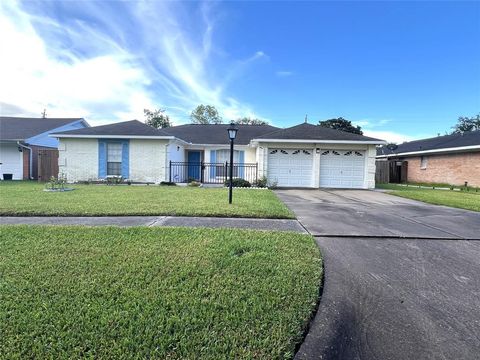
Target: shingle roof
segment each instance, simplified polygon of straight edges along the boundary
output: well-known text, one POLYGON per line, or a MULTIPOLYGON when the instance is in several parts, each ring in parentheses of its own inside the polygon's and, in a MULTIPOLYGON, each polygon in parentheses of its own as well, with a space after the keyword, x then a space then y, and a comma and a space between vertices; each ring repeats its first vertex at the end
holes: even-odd
POLYGON ((80 129, 57 133, 51 135, 75 135, 98 136, 171 136, 161 129, 156 129, 137 120, 129 121, 80 129))
POLYGON ((27 139, 34 136, 77 121, 84 120, 81 118, 36 118, 14 117, 10 117, 0 116, 0 140, 14 140, 19 141, 27 139))
POLYGON ((469 146, 480 146, 480 131, 473 131, 471 132, 466 132, 462 134, 454 134, 419 140, 399 144, 397 148, 392 150, 389 149, 385 146, 377 149, 377 156, 387 155, 391 155, 410 152, 418 152, 432 150, 437 150, 469 146))
MULTIPOLYGON (((229 141, 227 129, 231 126, 228 124, 189 124, 185 125, 176 126, 165 129, 168 133, 187 142, 195 144, 228 144, 229 141)), ((235 125, 239 129, 234 143, 241 145, 248 145, 252 139, 271 132, 278 130, 278 128, 268 125, 235 125)))
POLYGON ((353 141, 377 141, 380 143, 383 141, 378 139, 329 128, 305 123, 303 123, 298 125, 277 131, 257 137, 258 140, 263 139, 298 140, 316 140, 320 141, 324 140, 353 141))

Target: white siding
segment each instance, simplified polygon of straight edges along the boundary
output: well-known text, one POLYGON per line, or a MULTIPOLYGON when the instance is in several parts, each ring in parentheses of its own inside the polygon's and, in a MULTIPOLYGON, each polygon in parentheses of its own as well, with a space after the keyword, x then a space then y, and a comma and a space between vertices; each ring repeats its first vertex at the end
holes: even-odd
MULTIPOLYGON (((14 180, 23 180, 23 153, 18 150, 18 145, 15 143, 0 143, 0 178, 3 179, 3 174, 12 174, 14 180)), ((22 151, 28 151, 26 148, 22 151)))
POLYGON ((73 182, 91 180, 98 180, 98 139, 83 139, 61 138, 59 144, 59 174, 64 174, 66 177, 68 182, 73 182))
POLYGON ((130 151, 129 158, 129 178, 134 181, 149 182, 153 182, 157 183, 168 180, 166 177, 168 173, 167 168, 167 150, 168 140, 149 140, 131 139, 129 146, 130 151))

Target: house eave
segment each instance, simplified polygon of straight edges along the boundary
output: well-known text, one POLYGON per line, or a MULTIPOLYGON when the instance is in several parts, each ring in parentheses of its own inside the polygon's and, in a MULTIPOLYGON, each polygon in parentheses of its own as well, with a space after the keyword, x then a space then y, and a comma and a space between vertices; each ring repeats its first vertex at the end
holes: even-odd
POLYGON ((274 143, 296 143, 319 144, 360 144, 375 145, 379 145, 386 144, 386 142, 382 140, 369 141, 355 140, 325 140, 319 139, 315 140, 305 139, 265 139, 252 139, 251 143, 263 143, 267 142, 274 143))
POLYGON ((146 139, 169 140, 182 140, 176 138, 173 136, 151 136, 129 135, 89 135, 67 134, 50 134, 49 137, 62 138, 79 138, 102 139, 146 139))
POLYGON ((480 150, 480 145, 472 145, 470 146, 457 147, 451 148, 447 148, 428 150, 408 152, 398 153, 387 154, 385 155, 379 155, 375 157, 377 158, 386 158, 393 157, 408 156, 412 156, 426 154, 433 154, 450 153, 467 152, 473 150, 480 150))

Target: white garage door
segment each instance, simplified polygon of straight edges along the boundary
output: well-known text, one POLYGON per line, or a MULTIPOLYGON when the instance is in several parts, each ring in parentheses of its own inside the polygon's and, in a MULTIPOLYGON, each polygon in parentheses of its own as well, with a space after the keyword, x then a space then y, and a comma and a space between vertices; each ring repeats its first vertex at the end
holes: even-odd
POLYGON ((364 188, 365 157, 365 151, 344 150, 322 150, 320 158, 320 187, 351 188, 364 188))
POLYGON ((270 184, 276 183, 277 186, 282 187, 313 187, 313 181, 312 171, 313 165, 313 149, 268 149, 268 179, 270 184))

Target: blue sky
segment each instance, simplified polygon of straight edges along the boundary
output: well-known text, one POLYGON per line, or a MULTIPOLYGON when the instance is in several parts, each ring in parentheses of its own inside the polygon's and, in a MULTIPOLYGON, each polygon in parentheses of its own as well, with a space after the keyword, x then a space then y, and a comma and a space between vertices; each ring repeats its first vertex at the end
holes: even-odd
POLYGON ((159 2, 31 1, 25 2, 5 1, 0 3, 0 27, 2 52, 9 55, 0 59, 0 106, 3 115, 38 115, 45 107, 50 117, 83 116, 93 125, 135 118, 143 119, 143 108, 164 108, 176 124, 188 122, 191 110, 199 103, 215 105, 226 121, 242 116, 252 116, 265 119, 277 126, 286 127, 302 122, 306 113, 310 122, 341 116, 361 125, 367 134, 398 142, 447 132, 459 115, 472 116, 480 112, 480 2, 362 2, 159 2))

